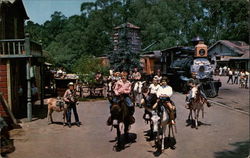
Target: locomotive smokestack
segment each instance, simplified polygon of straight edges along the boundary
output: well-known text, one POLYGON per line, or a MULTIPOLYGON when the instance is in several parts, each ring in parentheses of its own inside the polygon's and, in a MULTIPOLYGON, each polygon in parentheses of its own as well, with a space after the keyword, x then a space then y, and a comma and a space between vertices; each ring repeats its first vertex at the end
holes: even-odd
POLYGON ((198 36, 196 37, 194 37, 191 41, 195 47, 197 44, 204 44, 204 39, 202 37, 198 36))

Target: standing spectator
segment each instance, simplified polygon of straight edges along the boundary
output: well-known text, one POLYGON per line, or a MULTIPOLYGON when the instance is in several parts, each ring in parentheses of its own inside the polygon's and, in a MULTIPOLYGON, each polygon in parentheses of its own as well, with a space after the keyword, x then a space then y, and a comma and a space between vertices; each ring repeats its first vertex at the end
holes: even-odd
POLYGON ((133 71, 131 70, 129 71, 128 80, 132 81, 130 80, 133 80, 133 71))
POLYGON ((32 102, 33 106, 34 105, 36 100, 38 100, 38 96, 39 94, 38 89, 35 84, 36 83, 32 83, 31 91, 32 99, 31 98, 32 102))
POLYGON ((245 86, 244 87, 245 81, 245 71, 243 69, 240 73, 240 88, 244 88, 245 86))
POLYGON ((228 78, 229 76, 227 83, 229 83, 231 79, 231 83, 233 84, 233 74, 232 70, 228 69, 229 70, 228 73, 228 78))
POLYGON ((136 81, 140 80, 141 78, 141 73, 139 72, 137 66, 136 68, 135 66, 134 71, 132 75, 132 79, 136 81))
POLYGON ((234 73, 233 71, 234 79, 234 84, 238 84, 238 79, 239 81, 238 77, 239 79, 239 70, 235 69, 234 73))
POLYGON ((221 66, 219 69, 219 75, 222 76, 223 72, 223 68, 221 66))
POLYGON ((248 84, 249 76, 249 72, 247 71, 245 71, 245 88, 248 88, 248 84))
POLYGON ((223 75, 225 76, 227 73, 227 66, 224 66, 223 69, 223 75))
POLYGON ((95 76, 96 86, 98 87, 102 87, 103 85, 103 78, 102 73, 98 71, 95 76))
POLYGON ((80 124, 79 119, 76 106, 77 105, 76 92, 75 88, 74 87, 74 83, 72 82, 71 81, 68 85, 69 88, 65 91, 65 93, 63 97, 65 102, 68 106, 67 112, 66 115, 68 125, 71 129, 71 111, 73 108, 73 112, 75 117, 75 119, 76 124, 79 128, 80 124))

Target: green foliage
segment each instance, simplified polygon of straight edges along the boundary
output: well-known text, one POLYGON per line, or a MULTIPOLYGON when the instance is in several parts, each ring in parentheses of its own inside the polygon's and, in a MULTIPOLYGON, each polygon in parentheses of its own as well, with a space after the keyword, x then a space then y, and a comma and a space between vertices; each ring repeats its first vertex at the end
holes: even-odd
POLYGON ((95 75, 97 72, 101 72, 104 75, 108 75, 108 67, 105 67, 101 65, 101 60, 93 56, 87 55, 86 56, 82 56, 74 65, 73 67, 73 71, 78 74, 79 74, 81 80, 86 83, 94 84, 95 82, 95 75))
MULTIPOLYGON (((211 45, 216 41, 221 39, 228 40, 240 40, 249 43, 249 31, 248 26, 249 10, 248 12, 249 4, 248 0, 226 1, 219 0, 217 1, 206 1, 180 0, 176 1, 172 0, 97 0, 94 2, 85 2, 79 7, 81 11, 81 15, 75 15, 67 18, 60 12, 56 12, 51 15, 51 19, 47 21, 42 25, 36 24, 31 21, 27 22, 25 28, 26 32, 30 32, 32 39, 38 41, 42 41, 44 49, 48 52, 46 58, 51 61, 57 66, 63 66, 69 71, 75 71, 74 66, 87 55, 101 56, 110 54, 112 47, 112 43, 111 39, 114 27, 119 25, 127 21, 141 27, 142 49, 157 40, 161 42, 150 48, 150 50, 163 49, 178 45, 190 45, 189 41, 194 37, 198 35, 202 36, 205 40, 206 44, 211 45)), ((124 61, 136 60, 137 56, 132 56, 135 54, 130 54, 130 50, 126 49, 122 54, 129 54, 124 61)), ((121 58, 125 58, 118 53, 114 57, 115 60, 121 58)), ((117 67, 121 67, 118 63, 117 67)), ((124 63, 120 62, 120 65, 124 63)))
POLYGON ((113 53, 109 55, 110 63, 115 71, 125 71, 129 72, 131 70, 135 67, 136 67, 140 68, 140 64, 139 59, 140 59, 139 52, 136 52, 132 50, 130 45, 128 41, 129 41, 128 36, 128 28, 125 26, 119 34, 118 39, 118 49, 112 52, 113 53))

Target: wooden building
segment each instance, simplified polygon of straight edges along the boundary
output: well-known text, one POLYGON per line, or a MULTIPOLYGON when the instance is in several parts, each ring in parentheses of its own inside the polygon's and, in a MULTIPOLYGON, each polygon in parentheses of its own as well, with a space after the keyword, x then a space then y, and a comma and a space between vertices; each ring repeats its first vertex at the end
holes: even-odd
POLYGON ((127 29, 127 37, 126 37, 128 41, 128 45, 131 49, 133 52, 137 53, 141 51, 141 47, 140 32, 140 27, 134 25, 130 23, 125 23, 121 25, 114 28, 113 40, 114 50, 114 51, 119 49, 120 41, 123 39, 121 39, 123 32, 124 34, 125 29, 127 29))
POLYGON ((234 69, 241 69, 250 70, 250 61, 249 52, 250 54, 249 46, 248 44, 242 41, 235 41, 223 40, 219 40, 210 47, 209 46, 208 53, 210 56, 214 56, 216 57, 218 66, 227 66, 234 69))
POLYGON ((8 104, 9 108, 16 117, 22 114, 27 114, 28 120, 32 120, 32 101, 36 98, 32 98, 32 85, 38 88, 39 97, 42 101, 43 95, 42 70, 43 60, 42 53, 42 49, 41 45, 35 42, 30 40, 28 33, 24 34, 24 21, 28 19, 22 0, 1 0, 0 3, 0 69, 0 92, 2 92, 4 97, 8 104))
POLYGON ((146 53, 142 55, 141 54, 140 62, 142 63, 143 73, 144 73, 148 75, 154 74, 155 73, 157 69, 161 69, 162 65, 161 67, 161 58, 162 52, 160 51, 151 51, 146 53))

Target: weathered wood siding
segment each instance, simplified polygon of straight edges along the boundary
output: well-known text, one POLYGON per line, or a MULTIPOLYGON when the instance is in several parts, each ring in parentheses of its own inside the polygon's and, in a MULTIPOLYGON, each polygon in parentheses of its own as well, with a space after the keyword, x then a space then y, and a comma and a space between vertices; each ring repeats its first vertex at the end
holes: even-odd
MULTIPOLYGON (((8 96, 7 81, 7 66, 0 58, 0 92, 4 95, 2 96, 6 99, 4 100, 8 100, 8 96)), ((6 116, 6 113, 4 109, 2 104, 0 102, 0 115, 4 117, 6 116)))
POLYGON ((232 50, 225 46, 221 44, 219 44, 217 45, 211 49, 209 51, 209 55, 212 55, 216 53, 217 55, 224 56, 237 56, 239 55, 232 50))

